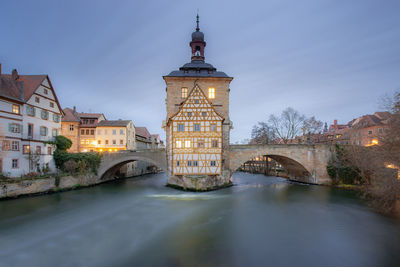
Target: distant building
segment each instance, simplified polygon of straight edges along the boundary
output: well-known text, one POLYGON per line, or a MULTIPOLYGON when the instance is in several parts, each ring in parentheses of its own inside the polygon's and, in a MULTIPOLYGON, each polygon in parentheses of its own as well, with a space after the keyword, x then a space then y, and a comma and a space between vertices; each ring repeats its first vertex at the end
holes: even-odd
POLYGON ((56 171, 52 154, 54 149, 52 145, 45 143, 52 140, 60 133, 61 127, 61 117, 63 113, 55 92, 48 75, 21 75, 14 69, 11 74, 2 74, 0 64, 0 135, 2 136, 0 162, 0 172, 7 176, 14 177, 20 176, 30 172, 49 171, 56 171))
POLYGON ((150 133, 146 127, 136 127, 136 141, 137 149, 151 149, 152 147, 152 138, 150 133))
POLYGON ((136 149, 135 128, 131 120, 103 120, 97 124, 96 131, 96 146, 95 151, 101 152, 106 151, 112 152, 113 151, 128 150, 132 150, 136 149))

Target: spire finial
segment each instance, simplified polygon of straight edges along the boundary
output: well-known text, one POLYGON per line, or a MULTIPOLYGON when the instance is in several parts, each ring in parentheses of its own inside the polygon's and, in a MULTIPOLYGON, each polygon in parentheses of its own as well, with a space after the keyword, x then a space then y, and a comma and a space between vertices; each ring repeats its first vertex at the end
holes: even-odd
POLYGON ((201 30, 199 28, 199 9, 197 9, 197 14, 196 18, 197 18, 196 22, 197 24, 196 31, 197 31, 201 30))

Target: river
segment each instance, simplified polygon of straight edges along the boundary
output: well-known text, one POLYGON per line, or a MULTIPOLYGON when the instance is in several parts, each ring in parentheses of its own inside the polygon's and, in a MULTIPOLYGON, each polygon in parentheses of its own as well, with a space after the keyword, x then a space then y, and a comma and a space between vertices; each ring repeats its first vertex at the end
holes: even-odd
POLYGON ((372 211, 353 192, 327 187, 291 183, 282 178, 237 172, 233 175, 235 186, 217 191, 202 193, 188 193, 165 187, 166 174, 147 175, 142 177, 116 181, 89 188, 55 194, 0 202, 0 266, 58 266, 206 266, 353 266, 400 266, 400 225, 392 220, 372 211))

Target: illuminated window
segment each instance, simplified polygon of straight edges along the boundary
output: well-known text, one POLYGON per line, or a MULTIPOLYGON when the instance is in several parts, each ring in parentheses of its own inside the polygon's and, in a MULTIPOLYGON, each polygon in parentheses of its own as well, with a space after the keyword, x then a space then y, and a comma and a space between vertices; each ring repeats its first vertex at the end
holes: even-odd
POLYGON ((20 106, 15 104, 13 104, 12 107, 12 112, 18 114, 20 114, 20 106))
POLYGON ((216 161, 210 161, 210 165, 212 166, 216 166, 216 161))
POLYGON ((123 140, 121 138, 120 143, 120 145, 123 145, 123 140))
POLYGON ((216 124, 210 124, 210 131, 215 132, 216 130, 216 124))
POLYGON ((180 132, 184 131, 184 124, 178 124, 178 131, 180 132))
POLYGON ((215 88, 208 88, 208 98, 213 99, 215 98, 215 88))
POLYGON ((194 131, 200 131, 200 124, 194 124, 194 131))
POLYGON ((105 144, 108 145, 109 141, 107 140, 105 140, 105 144))
POLYGON ((188 148, 191 146, 191 141, 190 140, 186 140, 185 143, 185 147, 188 148))
POLYGON ((99 140, 96 142, 100 145, 101 144, 101 140, 99 140))
POLYGON ((182 99, 187 98, 188 90, 188 88, 184 87, 181 89, 181 97, 184 98, 182 99))
POLYGON ((218 146, 218 140, 213 140, 212 142, 212 146, 213 148, 217 148, 218 146))
POLYGON ((23 154, 29 154, 30 150, 30 146, 28 145, 23 145, 23 154))
POLYGON ((182 146, 182 141, 178 140, 177 142, 176 140, 176 148, 181 148, 182 146))

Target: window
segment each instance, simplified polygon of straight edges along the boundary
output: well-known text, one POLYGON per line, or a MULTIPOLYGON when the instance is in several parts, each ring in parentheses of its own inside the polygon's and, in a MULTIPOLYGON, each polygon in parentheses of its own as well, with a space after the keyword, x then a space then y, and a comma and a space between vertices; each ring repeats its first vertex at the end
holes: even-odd
POLYGON ((94 130, 90 130, 90 134, 93 135, 95 134, 95 131, 94 130))
POLYGON ((191 117, 192 115, 191 111, 190 113, 189 111, 187 114, 188 117, 191 117))
POLYGON ((204 140, 198 140, 198 148, 204 148, 204 140))
POLYGON ((207 114, 207 112, 202 112, 202 116, 206 116, 207 114))
POLYGON ((380 134, 383 133, 383 129, 381 128, 379 128, 378 131, 380 134))
POLYGON ((10 123, 9 126, 9 132, 16 133, 21 133, 22 131, 22 125, 21 125, 14 123, 10 123))
POLYGON ((188 90, 188 88, 184 87, 181 89, 181 97, 184 98, 182 99, 187 98, 188 90))
POLYGON ((88 124, 88 119, 84 119, 83 122, 83 124, 88 124))
POLYGON ((83 139, 79 142, 81 142, 81 144, 85 144, 85 140, 83 139))
POLYGON ((20 114, 20 106, 16 104, 13 104, 12 107, 12 113, 19 114, 20 114))
POLYGON ((105 140, 105 144, 108 145, 109 141, 107 140, 105 140))
POLYGON ((48 95, 46 94, 48 94, 48 90, 46 89, 44 89, 44 94, 48 95))
POLYGON ((208 88, 208 98, 213 99, 215 98, 215 88, 208 88))
POLYGON ((198 166, 198 161, 193 161, 193 166, 196 167, 198 166))
POLYGON ((180 166, 180 161, 176 161, 176 166, 180 166))
POLYGON ((18 165, 18 159, 12 159, 12 168, 15 168, 13 169, 18 168, 19 163, 18 165))
POLYGON ((194 124, 194 131, 200 131, 200 124, 194 124))
POLYGON ((190 140, 186 140, 185 143, 185 147, 188 148, 191 146, 191 141, 190 140))
POLYGON ((116 140, 112 140, 114 146, 115 144, 116 146, 116 140))
POLYGON ((41 146, 36 146, 36 154, 40 155, 41 153, 41 146))
POLYGON ((124 140, 120 139, 120 145, 123 145, 123 141, 124 140))
POLYGON ((30 146, 28 145, 23 145, 23 154, 29 154, 30 150, 30 146))
POLYGON ((101 144, 101 140, 99 140, 97 142, 99 146, 101 144))
POLYGON ((215 132, 216 130, 216 124, 210 124, 210 131, 215 132))
POLYGON ((116 135, 116 130, 112 130, 112 134, 115 135, 116 135))
POLYGON ((107 129, 105 129, 104 132, 105 135, 107 135, 107 129))
POLYGON ((33 133, 34 125, 29 123, 28 126, 28 138, 33 138, 33 133))
POLYGON ((48 155, 52 155, 52 148, 50 145, 47 149, 48 155))
POLYGON ((47 127, 41 126, 40 128, 40 132, 41 136, 47 136, 48 131, 47 127))
POLYGON ((187 161, 187 166, 190 166, 188 167, 192 166, 192 161, 187 161))
POLYGON ((178 132, 180 132, 184 131, 184 124, 178 124, 178 132))
POLYGON ((40 103, 40 98, 39 97, 35 97, 35 101, 36 103, 40 103))
POLYGON ((372 134, 372 130, 370 130, 369 129, 368 134, 372 134))
POLYGON ((26 111, 27 115, 31 116, 35 116, 35 108, 32 106, 27 105, 26 107, 26 111))
POLYGON ((58 123, 60 120, 60 116, 57 114, 53 114, 53 121, 58 123))
POLYGON ((216 161, 210 161, 210 166, 216 166, 216 161))
POLYGON ((19 151, 19 141, 12 141, 12 151, 19 151))
POLYGON ((85 131, 86 135, 88 135, 90 134, 90 130, 88 129, 86 129, 86 133, 85 131))
POLYGON ((196 98, 194 102, 196 103, 194 104, 196 104, 200 103, 199 102, 198 98, 197 100, 196 98))
POLYGON ((177 142, 176 140, 176 148, 181 148, 182 146, 182 141, 178 140, 177 142))
POLYGON ((57 129, 52 129, 52 135, 53 137, 57 136, 57 129))
POLYGON ((124 135, 124 130, 120 129, 120 135, 124 135))
POLYGON ((212 147, 214 148, 218 148, 218 140, 213 140, 212 143, 212 147))
POLYGON ((71 124, 69 127, 69 129, 70 131, 74 131, 74 125, 71 124))
POLYGON ((90 124, 94 124, 95 120, 94 119, 90 119, 89 122, 90 124))
POLYGON ((81 135, 85 135, 85 130, 83 129, 81 129, 81 135))
POLYGON ((45 120, 48 120, 49 114, 49 112, 44 110, 41 110, 41 118, 45 120))
POLYGON ((10 141, 6 140, 4 140, 2 144, 2 150, 5 151, 9 151, 11 147, 11 145, 10 141))
POLYGON ((54 104, 55 103, 51 102, 49 104, 51 108, 54 108, 54 104))

